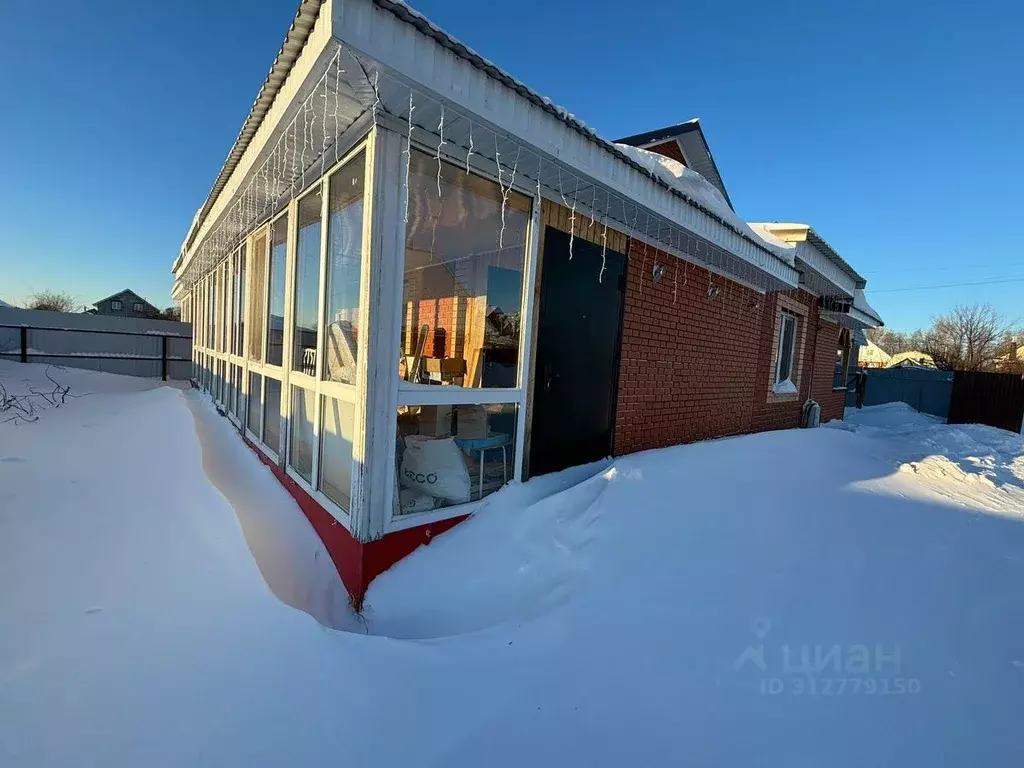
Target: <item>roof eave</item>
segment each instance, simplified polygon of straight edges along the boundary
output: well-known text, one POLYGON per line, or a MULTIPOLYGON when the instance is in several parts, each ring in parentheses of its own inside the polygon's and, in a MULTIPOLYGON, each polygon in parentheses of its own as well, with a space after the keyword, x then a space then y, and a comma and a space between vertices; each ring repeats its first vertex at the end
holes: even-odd
POLYGON ((307 41, 325 0, 301 0, 295 16, 280 50, 230 151, 216 178, 213 186, 198 214, 193 221, 180 254, 172 268, 172 272, 181 265, 182 255, 191 248, 196 237, 220 193, 227 183, 285 82, 307 41))

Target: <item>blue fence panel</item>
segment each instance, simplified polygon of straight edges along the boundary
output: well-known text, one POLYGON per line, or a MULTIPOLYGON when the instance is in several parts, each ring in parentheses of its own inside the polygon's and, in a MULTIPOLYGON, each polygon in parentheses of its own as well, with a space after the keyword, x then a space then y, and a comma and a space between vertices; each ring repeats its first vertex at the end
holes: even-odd
POLYGON ((953 385, 954 372, 922 368, 892 368, 890 369, 867 369, 868 375, 864 402, 865 406, 878 405, 893 402, 904 402, 919 411, 948 419, 953 385))

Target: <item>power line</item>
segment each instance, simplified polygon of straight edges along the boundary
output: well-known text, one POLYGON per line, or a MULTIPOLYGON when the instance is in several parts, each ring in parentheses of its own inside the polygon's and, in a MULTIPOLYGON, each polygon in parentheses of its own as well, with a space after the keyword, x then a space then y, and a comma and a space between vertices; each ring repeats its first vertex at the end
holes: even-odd
POLYGON ((994 278, 989 280, 956 282, 941 284, 885 289, 869 289, 867 293, 874 294, 896 292, 902 292, 939 289, 957 287, 962 287, 1011 283, 1024 282, 1024 276, 1008 277, 994 278))
POLYGON ((1024 268, 1024 264, 974 264, 961 262, 957 264, 936 265, 891 269, 882 269, 862 271, 864 275, 879 275, 912 272, 945 270, 962 268, 963 269, 1015 268, 1024 268))

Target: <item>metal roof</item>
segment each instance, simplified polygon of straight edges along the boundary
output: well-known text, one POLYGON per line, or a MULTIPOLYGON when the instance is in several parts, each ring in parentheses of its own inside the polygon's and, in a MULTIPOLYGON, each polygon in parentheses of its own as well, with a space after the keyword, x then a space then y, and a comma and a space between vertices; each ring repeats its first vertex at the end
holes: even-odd
POLYGON ((751 244, 775 258, 780 258, 760 240, 739 229, 723 219, 714 212, 667 183, 617 148, 565 109, 557 106, 548 98, 540 95, 446 32, 417 11, 402 2, 394 0, 372 0, 374 5, 391 13, 402 21, 408 23, 440 45, 484 72, 492 78, 513 90, 536 106, 555 116, 569 126, 616 156, 622 161, 645 174, 657 183, 715 220, 751 244))
POLYGON ((866 279, 856 272, 848 262, 839 255, 837 251, 833 248, 808 224, 793 222, 760 222, 750 226, 763 228, 776 237, 784 238, 778 234, 779 230, 801 230, 804 234, 807 242, 814 246, 822 255, 855 281, 855 287, 859 289, 866 287, 866 279))
POLYGON ((689 154, 688 149, 693 149, 693 143, 689 139, 693 136, 698 143, 700 152, 704 154, 706 161, 702 163, 691 158, 687 161, 693 161, 695 166, 703 166, 693 168, 721 191, 730 207, 736 210, 730 199, 720 172, 698 118, 693 118, 682 123, 619 139, 615 142, 640 147, 646 147, 672 140, 677 140, 684 151, 684 155, 689 154))
MULTIPOLYGON (((372 5, 392 15, 434 41, 494 80, 509 88, 535 106, 554 116, 565 125, 627 165, 648 177, 658 186, 715 221, 758 251, 776 260, 786 263, 760 239, 726 221, 716 213, 671 185, 634 160, 564 109, 556 106, 548 99, 538 94, 448 34, 410 7, 394 0, 369 0, 372 5)), ((249 115, 202 208, 197 212, 182 249, 182 255, 193 247, 195 240, 217 199, 226 186, 293 67, 308 39, 320 12, 324 0, 302 0, 285 42, 249 115)), ((182 259, 180 254, 173 269, 178 269, 182 259)))

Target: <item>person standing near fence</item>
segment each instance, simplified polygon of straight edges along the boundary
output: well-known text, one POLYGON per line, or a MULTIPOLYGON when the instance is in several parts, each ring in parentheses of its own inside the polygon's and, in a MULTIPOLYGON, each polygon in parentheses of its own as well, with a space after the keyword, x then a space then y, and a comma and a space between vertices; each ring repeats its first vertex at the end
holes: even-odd
POLYGON ((865 369, 859 368, 853 376, 854 389, 855 391, 855 404, 857 409, 863 409, 866 392, 867 374, 865 369))

